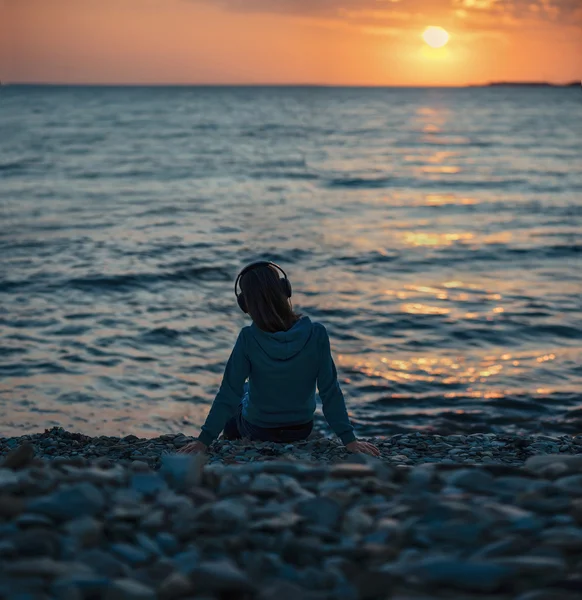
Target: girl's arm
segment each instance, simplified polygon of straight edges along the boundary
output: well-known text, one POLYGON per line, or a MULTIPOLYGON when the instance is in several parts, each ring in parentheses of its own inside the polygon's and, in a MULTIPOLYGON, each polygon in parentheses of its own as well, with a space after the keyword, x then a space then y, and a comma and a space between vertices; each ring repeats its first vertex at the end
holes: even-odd
POLYGON ((374 456, 379 456, 380 452, 373 444, 357 440, 348 416, 344 397, 337 379, 337 372, 331 353, 329 337, 323 325, 320 367, 317 379, 317 384, 320 396, 322 400, 324 416, 332 429, 350 451, 368 454, 374 456))
POLYGON ((241 331, 227 363, 221 385, 197 441, 181 449, 188 453, 203 450, 208 446, 219 436, 229 418, 231 418, 235 410, 242 400, 244 392, 244 384, 250 373, 250 364, 245 349, 243 332, 241 331))
POLYGON ((322 332, 320 344, 320 365, 317 380, 317 386, 322 403, 323 413, 328 423, 334 432, 346 446, 350 443, 356 440, 353 429, 348 416, 346 407, 344 397, 337 379, 337 371, 331 353, 329 338, 327 332, 323 326, 321 326, 322 332))

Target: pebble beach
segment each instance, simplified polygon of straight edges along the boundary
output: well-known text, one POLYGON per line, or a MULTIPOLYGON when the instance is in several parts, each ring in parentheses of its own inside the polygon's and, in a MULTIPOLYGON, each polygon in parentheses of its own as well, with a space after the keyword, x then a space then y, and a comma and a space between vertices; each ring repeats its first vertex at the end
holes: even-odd
POLYGON ((555 437, 481 434, 440 436, 423 433, 404 434, 385 439, 370 439, 382 451, 379 459, 349 454, 341 445, 317 432, 306 442, 286 444, 217 441, 205 455, 188 456, 175 453, 194 438, 172 433, 155 438, 88 436, 54 428, 43 433, 0 440, 0 598, 8 600, 73 600, 274 599, 407 600, 490 598, 513 600, 575 600, 582 596, 582 435, 555 437))

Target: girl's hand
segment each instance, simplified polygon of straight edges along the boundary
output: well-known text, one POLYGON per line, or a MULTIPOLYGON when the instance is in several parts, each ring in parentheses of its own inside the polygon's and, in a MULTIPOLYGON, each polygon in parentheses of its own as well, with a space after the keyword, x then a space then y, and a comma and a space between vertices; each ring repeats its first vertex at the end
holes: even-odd
POLYGON ((186 454, 191 454, 203 452, 207 451, 207 446, 203 443, 197 440, 181 448, 177 453, 186 454))
POLYGON ((378 448, 370 443, 356 440, 346 445, 346 447, 350 452, 367 454, 376 457, 380 456, 380 452, 378 448))

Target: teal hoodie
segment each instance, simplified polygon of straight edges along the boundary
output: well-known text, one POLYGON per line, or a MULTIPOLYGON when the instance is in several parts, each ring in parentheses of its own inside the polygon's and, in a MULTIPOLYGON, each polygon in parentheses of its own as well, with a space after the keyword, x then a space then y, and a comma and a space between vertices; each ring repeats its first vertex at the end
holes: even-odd
POLYGON ((254 323, 242 329, 226 366, 221 386, 198 439, 207 445, 216 439, 241 402, 244 394, 245 383, 248 377, 248 398, 243 407, 243 417, 252 424, 260 427, 273 428, 303 424, 312 420, 316 408, 315 391, 317 385, 325 418, 334 432, 345 445, 356 439, 348 417, 344 399, 337 377, 336 368, 331 354, 329 338, 325 326, 311 321, 308 317, 301 317, 289 331, 270 333, 262 331, 254 323))

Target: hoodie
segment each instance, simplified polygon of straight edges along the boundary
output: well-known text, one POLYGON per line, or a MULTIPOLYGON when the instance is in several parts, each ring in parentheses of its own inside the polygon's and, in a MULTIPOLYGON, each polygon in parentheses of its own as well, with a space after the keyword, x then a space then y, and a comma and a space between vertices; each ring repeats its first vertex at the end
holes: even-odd
POLYGON ((325 419, 345 445, 356 439, 348 417, 344 398, 338 381, 336 368, 331 354, 329 338, 324 326, 311 320, 307 317, 301 317, 289 331, 270 333, 262 331, 255 324, 242 328, 227 364, 220 388, 199 437, 200 441, 207 445, 216 439, 243 399, 245 383, 248 378, 248 396, 243 405, 242 414, 245 420, 256 426, 268 428, 275 428, 303 424, 312 421, 316 406, 315 392, 317 385, 325 419))

